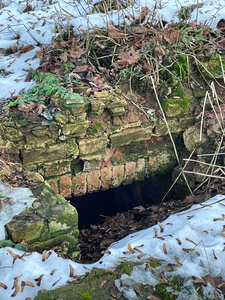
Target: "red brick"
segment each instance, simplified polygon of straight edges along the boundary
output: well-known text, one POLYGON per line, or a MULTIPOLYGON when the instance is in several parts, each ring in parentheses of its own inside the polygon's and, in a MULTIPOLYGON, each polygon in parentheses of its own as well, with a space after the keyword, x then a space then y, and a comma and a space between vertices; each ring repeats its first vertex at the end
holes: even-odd
POLYGON ((145 176, 145 160, 143 157, 142 159, 138 159, 137 161, 136 168, 136 174, 135 179, 138 180, 144 180, 145 176))
POLYGON ((76 197, 77 196, 85 195, 87 190, 86 177, 86 173, 81 173, 83 174, 80 174, 72 178, 72 187, 73 193, 76 197))
POLYGON ((124 165, 117 165, 119 166, 114 166, 112 170, 112 178, 111 187, 119 187, 122 183, 124 179, 124 165))
POLYGON ((87 175, 87 192, 90 193, 100 190, 101 185, 100 182, 100 171, 98 170, 92 170, 94 171, 90 171, 87 175))
POLYGON ((56 178, 54 179, 48 180, 47 182, 53 190, 57 193, 59 193, 58 182, 56 178))
POLYGON ((123 184, 129 184, 133 182, 135 178, 135 172, 136 166, 136 162, 130 161, 132 162, 127 162, 125 165, 125 173, 124 180, 123 184))
POLYGON ((112 176, 112 167, 105 167, 101 169, 101 189, 104 190, 108 190, 110 188, 112 176))
POLYGON ((69 175, 65 176, 62 176, 59 180, 59 191, 62 196, 66 198, 72 197, 71 196, 71 176, 69 175))

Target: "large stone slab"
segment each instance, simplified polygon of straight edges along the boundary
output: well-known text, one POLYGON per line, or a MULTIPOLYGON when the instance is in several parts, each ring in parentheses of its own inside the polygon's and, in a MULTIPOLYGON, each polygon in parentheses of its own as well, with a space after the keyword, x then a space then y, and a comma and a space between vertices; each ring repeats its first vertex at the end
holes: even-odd
POLYGON ((147 127, 145 128, 129 128, 117 133, 113 134, 110 135, 111 147, 111 148, 120 147, 118 146, 128 145, 133 142, 138 142, 150 139, 152 134, 152 127, 147 127))
POLYGON ((32 207, 25 210, 19 215, 14 217, 12 221, 6 224, 6 229, 11 240, 15 243, 20 243, 23 241, 29 245, 31 249, 47 249, 60 244, 66 240, 69 244, 69 249, 72 251, 78 250, 78 215, 76 209, 60 195, 55 193, 54 190, 45 185, 41 185, 33 190, 33 194, 39 199, 34 201, 32 207))

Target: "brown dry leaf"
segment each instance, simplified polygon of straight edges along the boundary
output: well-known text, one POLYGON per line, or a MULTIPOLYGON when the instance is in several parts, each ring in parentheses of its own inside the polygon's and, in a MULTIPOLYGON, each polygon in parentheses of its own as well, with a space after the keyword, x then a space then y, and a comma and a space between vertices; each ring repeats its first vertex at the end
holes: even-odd
POLYGON ((154 226, 153 229, 155 233, 155 237, 159 236, 158 235, 158 234, 157 230, 154 226))
POLYGON ((38 278, 34 279, 37 283, 37 286, 40 286, 42 278, 43 278, 44 274, 41 274, 38 278))
POLYGON ((187 216, 187 218, 188 220, 192 219, 195 215, 190 215, 192 216, 187 216))
POLYGON ((209 234, 209 232, 207 230, 203 230, 204 233, 209 234))
POLYGON ((180 239, 178 238, 176 238, 177 241, 180 246, 182 243, 180 239))
POLYGON ((166 30, 165 29, 163 36, 166 41, 171 45, 176 43, 178 40, 179 36, 179 32, 177 30, 170 28, 166 30))
POLYGON ((163 231, 164 233, 164 228, 162 224, 159 222, 156 223, 159 225, 161 234, 163 231))
POLYGON ((36 54, 36 58, 42 58, 44 55, 44 51, 43 47, 38 51, 37 49, 36 54))
POLYGON ((120 30, 115 27, 116 26, 110 25, 108 29, 109 30, 108 32, 108 36, 116 40, 120 40, 126 36, 126 34, 120 30))
POLYGON ((197 251, 195 251, 195 254, 199 256, 200 256, 200 253, 197 251))
POLYGON ((137 52, 135 51, 133 47, 127 52, 123 51, 121 51, 118 56, 118 58, 121 60, 117 60, 119 61, 117 62, 123 66, 131 65, 138 62, 141 58, 141 55, 137 52))
POLYGON ((19 280, 17 276, 15 279, 14 277, 14 283, 12 289, 15 289, 13 295, 12 293, 11 297, 14 297, 19 293, 20 289, 18 282, 19 280))
POLYGON ((53 269, 50 273, 50 275, 53 275, 55 273, 56 269, 53 269))
POLYGON ((72 50, 68 53, 70 53, 70 58, 75 59, 79 59, 82 55, 86 53, 86 51, 76 51, 72 50))
POLYGON ((182 264, 175 255, 174 258, 176 262, 178 265, 178 266, 182 266, 182 264))
POLYGON ((149 269, 153 275, 155 272, 154 270, 149 263, 146 263, 145 268, 145 270, 149 269))
POLYGON ((103 280, 99 286, 99 289, 102 289, 107 280, 103 280))
MULTIPOLYGON (((12 255, 13 259, 13 263, 12 263, 13 265, 18 257, 19 259, 19 255, 14 253, 11 249, 7 249, 7 253, 8 252, 12 255)), ((23 260, 24 260, 24 259, 23 258, 23 260)))
POLYGON ((183 252, 184 251, 188 253, 193 251, 195 249, 193 248, 183 248, 183 252))
POLYGON ((31 51, 33 48, 34 50, 34 46, 30 44, 31 45, 27 45, 25 46, 19 51, 17 56, 19 57, 20 56, 24 53, 31 51))
POLYGON ((213 221, 224 221, 225 219, 225 215, 223 213, 221 218, 214 218, 213 221))
POLYGON ((44 263, 45 259, 45 255, 47 251, 48 250, 44 250, 42 254, 42 260, 44 263))
POLYGON ((45 261, 49 258, 52 253, 50 250, 46 255, 45 257, 45 261))
POLYGON ((145 209, 142 205, 138 205, 140 206, 137 206, 132 209, 137 210, 140 212, 146 211, 146 207, 145 209))
POLYGON ((158 259, 152 256, 149 257, 149 259, 154 262, 155 262, 160 265, 161 265, 161 261, 158 259))
POLYGON ((69 53, 65 52, 60 55, 59 56, 60 59, 65 63, 69 62, 68 61, 68 54, 69 53))
POLYGON ((154 48, 154 53, 159 57, 161 57, 165 56, 165 52, 163 48, 157 47, 158 48, 154 48))
POLYGON ((150 9, 146 6, 144 7, 142 7, 141 10, 139 17, 134 20, 134 24, 137 24, 135 25, 143 23, 150 12, 150 9))
POLYGON ((144 256, 148 255, 146 254, 142 252, 143 253, 138 254, 137 258, 140 259, 144 256))
POLYGON ((73 71, 77 73, 86 72, 88 71, 88 66, 86 65, 77 65, 73 71))
POLYGON ((212 252, 215 260, 216 258, 217 260, 217 257, 214 250, 212 250, 212 252))
POLYGON ((0 282, 0 287, 4 288, 5 289, 9 288, 6 286, 8 285, 3 284, 5 283, 0 282))
POLYGON ((69 276, 72 277, 74 276, 74 269, 71 264, 69 264, 70 274, 69 276))
POLYGON ((27 286, 31 287, 35 287, 33 283, 29 281, 22 281, 21 284, 21 294, 24 290, 24 287, 27 286))
POLYGON ((163 244, 163 250, 166 255, 167 253, 166 244, 164 242, 163 244))
POLYGON ((135 252, 131 246, 129 242, 128 245, 128 249, 132 254, 135 253, 135 252))
POLYGON ((222 233, 218 233, 218 235, 225 237, 225 233, 221 232, 222 233))
POLYGON ((186 240, 192 243, 196 246, 197 246, 197 243, 196 243, 190 239, 188 238, 186 238, 186 240))

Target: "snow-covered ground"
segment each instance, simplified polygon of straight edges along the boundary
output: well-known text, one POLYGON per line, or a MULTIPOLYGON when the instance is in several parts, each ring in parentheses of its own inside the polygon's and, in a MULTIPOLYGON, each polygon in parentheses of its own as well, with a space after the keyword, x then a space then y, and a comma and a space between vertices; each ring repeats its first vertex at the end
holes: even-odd
MULTIPOLYGON (((158 283, 154 275, 150 270, 145 268, 145 260, 152 256, 170 263, 178 265, 172 274, 179 274, 184 277, 193 276, 200 278, 208 274, 212 276, 221 276, 225 281, 225 247, 224 243, 225 239, 225 197, 221 195, 217 196, 199 205, 195 205, 187 211, 177 214, 172 215, 163 222, 147 229, 128 236, 110 246, 108 253, 104 254, 100 261, 93 264, 79 264, 69 260, 58 257, 54 251, 50 251, 45 254, 45 262, 41 254, 34 252, 30 255, 29 253, 23 256, 24 252, 11 248, 4 248, 0 249, 0 300, 6 300, 10 299, 23 300, 27 297, 35 297, 39 289, 53 289, 63 284, 68 280, 73 280, 70 276, 70 264, 74 270, 74 275, 81 275, 94 267, 103 268, 113 267, 126 260, 133 261, 143 261, 143 265, 134 268, 130 276, 123 274, 121 279, 123 280, 124 286, 120 288, 120 283, 116 281, 116 284, 128 299, 135 299, 136 295, 133 289, 138 283, 149 284, 154 285, 158 283), (23 282, 30 282, 24 285, 24 290, 22 290, 23 282), (39 286, 37 279, 42 276, 39 286), (15 278, 19 279, 14 286, 15 278), (53 273, 51 276, 52 269, 56 269, 53 273), (126 287, 126 282, 129 287, 126 287)), ((205 291, 210 299, 214 299, 214 291, 212 287, 209 283, 205 291)), ((4 221, 1 220, 0 228, 4 227, 4 221)), ((184 296, 177 299, 191 299, 184 296)))
POLYGON ((156 12, 156 19, 160 16, 161 20, 178 22, 177 12, 181 9, 181 5, 186 6, 203 3, 203 6, 196 9, 192 12, 190 20, 195 20, 197 17, 197 22, 209 25, 215 29, 217 24, 225 15, 225 4, 224 0, 203 0, 205 1, 191 0, 182 1, 174 0, 137 0, 136 4, 119 11, 113 11, 106 14, 100 13, 94 9, 94 4, 98 2, 97 0, 90 1, 86 0, 77 1, 71 0, 47 0, 43 1, 35 0, 26 1, 16 0, 0 0, 0 98, 8 97, 13 93, 14 97, 24 88, 28 89, 32 86, 33 82, 25 82, 28 69, 37 69, 40 63, 40 59, 36 57, 36 51, 40 50, 39 45, 45 45, 50 44, 57 31, 61 31, 69 24, 73 25, 75 30, 79 33, 90 29, 94 26, 105 27, 112 23, 117 24, 123 20, 129 21, 124 16, 139 17, 141 8, 146 6, 150 8, 150 12, 156 12), (1 49, 7 49, 10 47, 19 49, 29 45, 34 45, 33 49, 25 53, 19 54, 19 52, 9 55, 1 55, 1 49), (28 11, 27 10, 27 3, 30 5, 28 11))

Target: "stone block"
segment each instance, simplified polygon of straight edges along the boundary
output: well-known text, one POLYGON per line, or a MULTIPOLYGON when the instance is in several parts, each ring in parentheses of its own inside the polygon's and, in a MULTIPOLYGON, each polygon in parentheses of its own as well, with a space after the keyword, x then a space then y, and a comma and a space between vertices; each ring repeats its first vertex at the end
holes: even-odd
POLYGON ((106 135, 102 135, 102 136, 86 139, 78 139, 78 143, 80 154, 81 156, 85 155, 89 155, 101 151, 99 152, 103 152, 107 146, 108 140, 106 135))
POLYGON ((43 167, 44 173, 45 178, 47 178, 55 176, 63 175, 71 172, 70 161, 66 160, 67 161, 60 161, 49 163, 45 163, 43 167))
POLYGON ((22 133, 19 129, 12 127, 5 127, 4 129, 5 139, 11 141, 16 142, 14 141, 18 141, 24 138, 24 137, 22 133))
POLYGON ((109 189, 111 185, 112 175, 112 167, 105 167, 101 169, 101 189, 103 190, 107 190, 109 189))
POLYGON ((100 181, 100 172, 99 170, 95 170, 90 172, 87 174, 87 192, 90 193, 94 192, 99 191, 101 186, 100 181))
POLYGON ((124 179, 123 184, 130 184, 134 181, 135 177, 136 162, 130 161, 132 162, 127 162, 125 165, 124 179))
POLYGON ((78 145, 75 139, 73 138, 69 138, 66 142, 67 148, 66 146, 67 155, 70 157, 76 158, 79 154, 79 150, 78 145))
MULTIPOLYGON (((169 128, 171 133, 177 133, 182 131, 182 129, 180 127, 180 123, 178 119, 176 118, 172 118, 174 119, 169 119, 167 120, 169 128)), ((165 122, 161 121, 158 125, 157 123, 155 129, 155 134, 159 136, 163 136, 168 134, 167 126, 166 126, 165 122)))
POLYGON ((145 166, 146 168, 145 159, 143 158, 141 158, 137 160, 136 167, 136 174, 135 179, 138 180, 144 180, 145 176, 145 166))
POLYGON ((87 191, 86 174, 87 173, 82 173, 76 176, 72 177, 72 189, 74 196, 80 196, 85 195, 87 191))
POLYGON ((144 128, 129 128, 117 133, 113 134, 112 133, 109 137, 111 142, 110 148, 113 148, 125 145, 128 145, 133 142, 138 142, 150 139, 152 134, 152 127, 148 127, 144 128))
POLYGON ((93 160, 89 161, 84 161, 83 170, 84 172, 88 172, 94 170, 96 170, 100 169, 100 161, 98 160, 93 160))
POLYGON ((42 162, 58 160, 62 160, 66 158, 66 144, 64 143, 59 143, 61 144, 57 144, 44 148, 45 149, 29 150, 22 150, 21 153, 23 159, 23 163, 24 165, 33 164, 37 162, 42 162))
POLYGON ((59 182, 59 191, 62 196, 66 198, 70 198, 72 193, 71 190, 71 175, 68 175, 60 177, 59 182))
POLYGON ((85 136, 87 128, 88 128, 88 120, 83 121, 79 122, 78 122, 74 124, 68 124, 64 125, 62 131, 64 135, 71 135, 75 137, 81 137, 85 136))
POLYGON ((118 187, 123 183, 124 177, 124 165, 119 165, 117 166, 113 166, 112 171, 112 176, 111 187, 113 188, 118 187))

